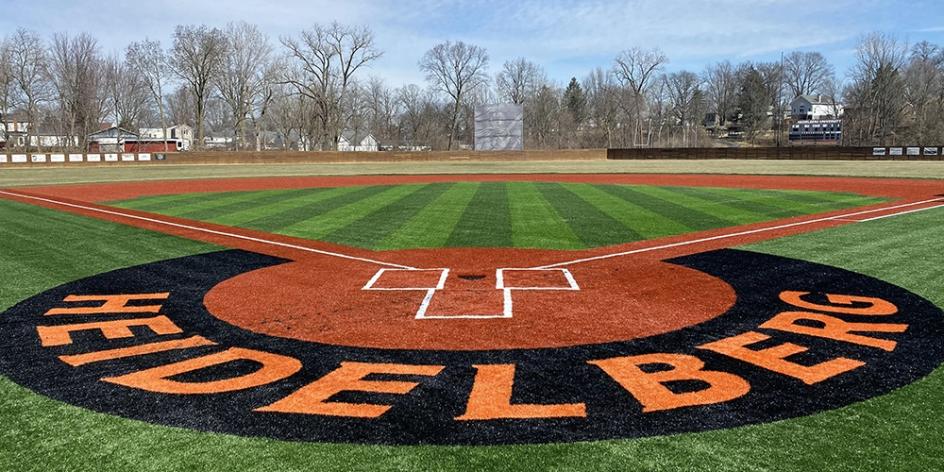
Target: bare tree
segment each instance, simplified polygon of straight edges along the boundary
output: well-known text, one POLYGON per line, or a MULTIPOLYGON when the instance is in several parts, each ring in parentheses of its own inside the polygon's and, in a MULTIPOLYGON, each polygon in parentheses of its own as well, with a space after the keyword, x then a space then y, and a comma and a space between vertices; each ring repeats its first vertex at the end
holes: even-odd
POLYGON ((599 138, 590 142, 591 147, 613 147, 613 136, 618 124, 620 109, 619 97, 620 93, 620 86, 614 81, 612 73, 605 71, 601 68, 597 68, 584 80, 583 87, 586 94, 590 120, 595 126, 598 133, 603 133, 599 138))
MULTIPOLYGON (((164 91, 170 78, 169 64, 166 55, 159 42, 146 39, 140 42, 135 42, 129 45, 126 51, 126 62, 135 77, 140 79, 146 87, 154 104, 157 108, 164 144, 164 151, 168 152, 167 141, 167 130, 164 91)), ((116 82, 116 86, 121 85, 116 82)))
POLYGON ((39 117, 40 105, 51 100, 53 95, 52 88, 47 80, 48 74, 48 56, 42 40, 36 33, 23 29, 18 29, 14 34, 10 43, 10 49, 13 80, 18 103, 26 110, 28 124, 26 134, 26 147, 30 146, 33 129, 37 126, 39 117))
POLYGON ((908 47, 893 36, 878 33, 874 33, 861 39, 857 47, 856 62, 852 70, 852 83, 846 92, 846 100, 849 110, 846 114, 846 126, 843 137, 852 136, 852 140, 861 144, 888 144, 896 134, 902 121, 902 113, 906 105, 901 73, 906 61, 908 47))
POLYGON ((516 104, 522 104, 537 93, 540 87, 544 86, 547 80, 544 72, 541 67, 523 58, 504 62, 503 69, 496 75, 496 87, 501 99, 516 104))
POLYGON ((329 145, 336 149, 341 132, 342 120, 341 106, 360 69, 367 67, 374 61, 382 56, 382 52, 376 48, 372 31, 365 27, 354 28, 341 25, 335 22, 328 26, 315 24, 310 30, 301 31, 299 38, 284 38, 280 41, 288 50, 296 65, 281 81, 293 86, 299 93, 309 98, 316 104, 321 125, 321 136, 319 147, 323 149, 329 145))
POLYGON ((274 61, 269 61, 266 67, 263 71, 258 90, 254 95, 255 100, 253 104, 254 112, 250 111, 249 115, 253 125, 256 142, 255 149, 258 151, 262 150, 264 132, 263 127, 267 121, 267 115, 277 96, 279 87, 278 78, 284 66, 279 60, 274 61))
POLYGON ((730 62, 724 61, 707 67, 703 75, 703 80, 705 84, 707 98, 712 111, 717 115, 720 126, 724 127, 729 116, 733 111, 736 100, 738 88, 737 73, 735 69, 730 62))
POLYGON ((615 61, 614 72, 616 78, 624 89, 628 89, 631 93, 631 107, 635 118, 633 130, 633 144, 636 145, 638 135, 641 141, 641 128, 642 116, 645 106, 645 92, 655 79, 662 68, 669 60, 660 49, 643 50, 637 47, 621 52, 615 61))
POLYGON ((118 56, 112 56, 105 61, 105 84, 109 114, 118 126, 129 129, 134 129, 141 119, 149 115, 150 110, 151 96, 147 82, 142 74, 135 68, 130 66, 118 56))
POLYGON ((818 52, 807 52, 793 51, 784 58, 784 80, 794 98, 803 95, 823 94, 825 85, 833 78, 834 73, 833 68, 822 54, 818 52))
POLYGON ((9 143, 7 124, 8 121, 7 116, 13 106, 14 90, 14 80, 12 54, 10 41, 3 37, 0 41, 0 114, 2 129, 2 135, 3 141, 9 143))
POLYGON ((397 129, 395 125, 396 117, 399 107, 398 101, 395 92, 388 87, 383 80, 377 77, 372 77, 366 87, 367 110, 369 114, 367 121, 369 129, 381 143, 391 143, 396 140, 397 129))
POLYGON ((225 48, 228 53, 218 56, 220 73, 216 75, 214 82, 222 98, 229 107, 232 118, 234 146, 238 149, 241 144, 245 145, 246 130, 243 128, 247 120, 251 119, 250 115, 257 100, 266 88, 267 75, 272 49, 266 36, 254 25, 243 22, 228 24, 225 30, 224 37, 227 44, 225 48))
POLYGON ((560 118, 562 94, 560 90, 550 85, 545 84, 540 86, 528 99, 524 117, 527 133, 535 145, 539 148, 548 148, 553 144, 560 148, 560 118), (552 141, 556 131, 558 140, 552 141))
POLYGON ((437 45, 425 53, 419 64, 420 69, 426 74, 427 80, 430 84, 449 96, 452 100, 452 112, 448 145, 448 149, 452 149, 455 141, 461 107, 466 95, 474 89, 488 81, 486 71, 489 59, 486 50, 478 46, 467 44, 461 41, 455 42, 448 41, 437 45))
POLYGON ((689 70, 670 74, 665 77, 668 95, 671 101, 672 112, 678 125, 682 131, 682 145, 687 146, 691 144, 689 138, 697 120, 699 112, 703 110, 703 94, 700 88, 700 78, 689 70))
POLYGON ((84 148, 88 134, 97 130, 105 111, 106 96, 104 84, 104 64, 100 56, 97 40, 86 34, 80 34, 73 37, 63 34, 55 34, 52 39, 49 52, 49 62, 48 73, 57 95, 60 109, 61 134, 67 136, 70 147, 74 141, 84 148))
POLYGON ((220 72, 221 56, 231 53, 227 50, 227 42, 222 31, 215 28, 211 29, 204 25, 196 26, 188 26, 178 25, 175 30, 173 47, 170 59, 171 67, 180 79, 185 83, 193 98, 197 133, 197 146, 202 147, 204 140, 204 124, 207 103, 211 90, 211 85, 220 72))
POLYGON ((195 115, 194 104, 190 91, 185 85, 180 85, 165 97, 167 115, 170 122, 179 123, 188 123, 192 121, 195 115))
POLYGON ((941 112, 944 107, 944 50, 937 46, 926 42, 920 42, 912 48, 910 57, 903 73, 904 97, 906 102, 907 138, 914 142, 923 143, 944 140, 944 116, 941 112))

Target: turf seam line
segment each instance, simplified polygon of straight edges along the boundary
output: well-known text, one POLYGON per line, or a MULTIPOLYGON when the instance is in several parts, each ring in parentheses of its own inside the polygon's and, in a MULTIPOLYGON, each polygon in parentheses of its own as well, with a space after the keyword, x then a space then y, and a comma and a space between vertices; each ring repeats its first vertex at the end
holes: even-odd
POLYGON ((345 259, 385 266, 406 269, 416 269, 412 267, 366 258, 359 257, 335 252, 327 251, 286 243, 247 236, 177 223, 115 211, 80 205, 34 196, 0 190, 0 194, 46 202, 57 205, 64 206, 133 219, 211 234, 276 246, 345 259))
MULTIPOLYGON (((875 213, 943 201, 944 199, 938 198, 922 201, 844 214, 831 217, 827 217, 756 229, 679 242, 655 246, 628 251, 602 255, 535 267, 537 269, 556 268, 576 264, 625 256, 654 251, 690 245, 748 235, 829 221, 845 221, 842 219, 860 215, 875 213)), ((887 217, 914 212, 931 208, 923 208, 923 209, 901 212, 882 216, 887 217)), ((874 220, 878 218, 863 220, 856 220, 856 222, 864 222, 874 220)), ((936 208, 944 206, 940 205, 932 208, 936 208)))

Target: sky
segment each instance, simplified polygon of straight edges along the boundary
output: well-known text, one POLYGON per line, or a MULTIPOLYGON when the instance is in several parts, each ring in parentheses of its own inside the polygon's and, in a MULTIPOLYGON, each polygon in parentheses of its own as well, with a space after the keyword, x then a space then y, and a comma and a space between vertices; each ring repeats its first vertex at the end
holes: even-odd
POLYGON ((425 81, 416 64, 425 51, 441 41, 460 40, 487 48, 490 58, 490 73, 497 73, 505 61, 523 56, 541 65, 553 81, 564 84, 573 76, 581 78, 596 67, 609 68, 620 51, 633 47, 662 49, 670 59, 666 71, 688 70, 701 71, 708 64, 725 60, 733 62, 779 60, 781 52, 813 50, 822 52, 842 76, 853 63, 857 39, 873 31, 891 33, 912 44, 924 40, 944 45, 944 0, 665 0, 581 1, 493 0, 471 1, 443 0, 269 0, 205 1, 163 0, 135 1, 40 0, 14 3, 0 15, 0 35, 8 35, 21 26, 49 37, 53 32, 89 33, 98 38, 105 53, 121 53, 129 42, 149 37, 169 46, 174 25, 197 23, 220 26, 235 20, 256 23, 277 45, 280 37, 291 36, 315 23, 337 22, 370 26, 384 55, 365 74, 384 78, 391 87, 425 81))

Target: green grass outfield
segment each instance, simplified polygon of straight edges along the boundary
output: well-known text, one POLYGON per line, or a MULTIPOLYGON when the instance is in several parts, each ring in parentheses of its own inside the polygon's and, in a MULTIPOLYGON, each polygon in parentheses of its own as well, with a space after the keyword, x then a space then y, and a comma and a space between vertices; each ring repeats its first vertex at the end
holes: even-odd
POLYGON ((597 247, 796 216, 876 203, 883 200, 859 195, 804 191, 640 186, 542 182, 463 182, 399 185, 163 195, 113 203, 120 207, 372 249, 399 249, 437 247, 520 247, 554 249, 574 249, 597 247))
MULTIPOLYGON (((394 447, 282 442, 256 438, 245 438, 164 427, 87 411, 33 394, 0 377, 0 470, 23 471, 118 471, 261 470, 265 471, 358 470, 737 470, 801 471, 818 470, 878 471, 897 470, 944 470, 944 368, 893 393, 836 410, 804 418, 727 430, 653 438, 550 445, 470 447, 394 447)), ((0 200, 0 309, 59 284, 113 269, 219 249, 213 246, 110 223, 0 200)), ((939 209, 765 242, 750 249, 829 264, 867 274, 906 288, 944 307, 944 256, 939 247, 944 238, 944 210, 939 209)))
POLYGON ((96 166, 0 167, 0 187, 66 183, 245 177, 272 176, 433 174, 626 173, 796 175, 944 179, 944 161, 853 161, 713 160, 539 161, 479 162, 468 161, 347 163, 327 164, 233 164, 225 165, 179 164, 151 164, 139 165, 124 163, 96 166))

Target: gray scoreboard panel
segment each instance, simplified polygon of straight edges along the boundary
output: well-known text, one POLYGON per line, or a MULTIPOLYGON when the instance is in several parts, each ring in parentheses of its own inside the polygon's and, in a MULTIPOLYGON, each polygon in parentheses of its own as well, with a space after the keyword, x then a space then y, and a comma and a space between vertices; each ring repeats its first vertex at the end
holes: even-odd
POLYGON ((479 151, 520 151, 524 148, 523 125, 523 109, 522 105, 506 104, 482 105, 475 109, 475 128, 474 132, 475 142, 474 150, 479 151))

